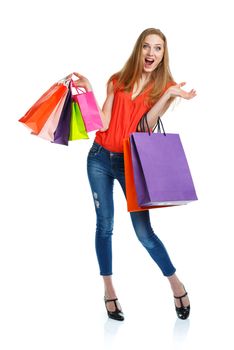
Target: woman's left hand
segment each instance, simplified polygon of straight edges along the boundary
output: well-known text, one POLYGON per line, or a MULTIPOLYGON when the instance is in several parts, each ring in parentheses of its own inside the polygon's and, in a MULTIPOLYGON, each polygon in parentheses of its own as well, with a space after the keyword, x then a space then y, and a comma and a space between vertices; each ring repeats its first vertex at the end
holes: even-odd
POLYGON ((193 88, 192 90, 188 92, 180 88, 186 84, 187 83, 183 82, 172 86, 167 89, 166 93, 169 94, 170 97, 181 97, 188 100, 194 98, 196 96, 196 92, 193 88))
POLYGON ((87 78, 76 72, 72 73, 79 78, 77 79, 79 80, 75 80, 74 83, 76 86, 80 87, 85 88, 86 91, 92 91, 92 87, 90 82, 87 78))

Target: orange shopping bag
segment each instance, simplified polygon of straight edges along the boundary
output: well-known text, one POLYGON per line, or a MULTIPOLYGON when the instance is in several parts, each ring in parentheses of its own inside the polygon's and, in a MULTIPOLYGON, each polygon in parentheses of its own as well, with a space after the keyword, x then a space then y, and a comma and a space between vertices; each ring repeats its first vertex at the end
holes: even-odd
POLYGON ((65 83, 54 83, 36 102, 26 113, 23 117, 18 120, 30 128, 34 134, 38 135, 49 117, 58 104, 61 99, 68 88, 65 83))
POLYGON ((47 120, 41 130, 37 135, 38 136, 46 140, 53 142, 54 140, 54 134, 56 129, 58 125, 61 114, 64 104, 68 91, 68 89, 64 94, 59 102, 55 108, 52 112, 47 120))

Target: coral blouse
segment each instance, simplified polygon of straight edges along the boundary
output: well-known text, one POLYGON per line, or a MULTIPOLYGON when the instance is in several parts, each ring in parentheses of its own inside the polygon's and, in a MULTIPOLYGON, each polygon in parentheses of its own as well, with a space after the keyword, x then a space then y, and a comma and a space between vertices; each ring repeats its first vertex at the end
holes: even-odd
MULTIPOLYGON (((115 90, 113 103, 110 123, 108 128, 105 132, 97 131, 96 136, 94 141, 102 146, 108 150, 112 152, 123 152, 123 139, 128 138, 132 132, 136 132, 138 124, 141 118, 151 107, 147 102, 147 98, 149 95, 151 87, 149 86, 142 92, 133 99, 132 98, 132 91, 128 92, 119 90, 115 90)), ((165 90, 170 86, 174 84, 173 82, 170 82, 165 90)), ((113 80, 114 89, 117 81, 113 80)))

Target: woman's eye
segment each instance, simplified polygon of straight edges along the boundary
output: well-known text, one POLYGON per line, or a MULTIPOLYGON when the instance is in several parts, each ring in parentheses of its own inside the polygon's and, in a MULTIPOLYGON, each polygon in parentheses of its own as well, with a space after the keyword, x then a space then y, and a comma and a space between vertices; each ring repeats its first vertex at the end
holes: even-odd
MULTIPOLYGON (((161 49, 161 46, 157 46, 156 48, 155 46, 155 51, 157 52, 161 51, 162 47, 161 49)), ((147 49, 151 47, 147 44, 143 44, 143 49, 147 49)))

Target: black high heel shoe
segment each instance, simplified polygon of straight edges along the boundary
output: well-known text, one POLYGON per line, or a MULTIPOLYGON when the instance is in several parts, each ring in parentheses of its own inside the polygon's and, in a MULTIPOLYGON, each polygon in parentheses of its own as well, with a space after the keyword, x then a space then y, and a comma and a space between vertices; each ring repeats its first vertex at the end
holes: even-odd
POLYGON ((119 309, 116 301, 118 301, 118 298, 112 299, 106 299, 106 297, 104 297, 105 306, 107 311, 108 317, 115 320, 122 321, 124 320, 124 316, 122 311, 119 309), (109 302, 114 302, 115 306, 115 311, 110 311, 107 309, 107 305, 105 305, 109 302))
POLYGON ((176 312, 178 317, 179 318, 183 320, 187 319, 189 317, 190 311, 190 305, 189 305, 185 307, 183 303, 182 298, 186 297, 188 293, 187 293, 185 289, 185 294, 181 296, 174 296, 175 299, 179 299, 180 301, 181 306, 179 307, 178 307, 175 305, 176 312))

